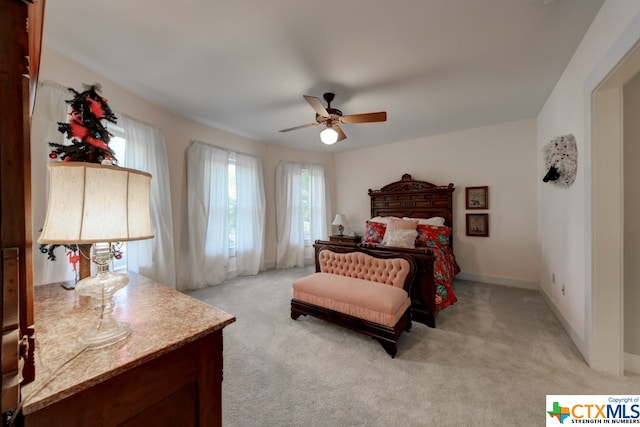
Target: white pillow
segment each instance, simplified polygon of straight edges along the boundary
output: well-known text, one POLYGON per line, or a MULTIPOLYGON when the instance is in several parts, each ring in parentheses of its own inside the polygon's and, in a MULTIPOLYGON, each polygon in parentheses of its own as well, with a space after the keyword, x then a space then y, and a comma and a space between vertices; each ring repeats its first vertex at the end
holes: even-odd
POLYGON ((388 216, 376 216, 378 217, 374 217, 369 220, 371 222, 376 222, 380 223, 387 224, 390 219, 399 219, 398 217, 388 216))
POLYGON ((432 217, 427 219, 423 218, 413 218, 405 217, 402 219, 418 219, 418 225, 424 225, 441 226, 439 227, 444 226, 446 220, 442 217, 432 217))
POLYGON ((417 236, 417 231, 409 229, 393 229, 391 230, 387 230, 385 234, 386 246, 391 246, 407 248, 415 248, 415 240, 417 236))

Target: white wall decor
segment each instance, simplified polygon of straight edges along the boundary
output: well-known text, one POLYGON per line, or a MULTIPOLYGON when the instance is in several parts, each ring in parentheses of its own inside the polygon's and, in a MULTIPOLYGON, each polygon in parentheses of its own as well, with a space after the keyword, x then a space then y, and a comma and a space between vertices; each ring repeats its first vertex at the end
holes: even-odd
POLYGON ((575 137, 571 134, 560 136, 555 138, 545 145, 543 149, 546 174, 542 182, 550 182, 556 186, 566 188, 571 186, 575 180, 577 168, 577 146, 575 137))

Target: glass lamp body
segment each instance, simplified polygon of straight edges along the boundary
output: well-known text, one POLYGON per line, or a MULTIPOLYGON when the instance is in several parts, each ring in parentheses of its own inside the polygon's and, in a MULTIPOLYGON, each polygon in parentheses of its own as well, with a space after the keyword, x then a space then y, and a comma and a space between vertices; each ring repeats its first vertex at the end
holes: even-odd
POLYGON ((114 306, 113 295, 128 284, 129 278, 126 274, 110 272, 108 267, 111 256, 111 248, 109 243, 95 243, 94 248, 94 261, 98 266, 98 271, 96 275, 85 278, 78 283, 75 289, 80 296, 89 296, 97 314, 97 318, 91 328, 78 337, 78 343, 89 348, 102 348, 124 340, 130 335, 130 328, 127 323, 116 321, 112 315, 114 306))

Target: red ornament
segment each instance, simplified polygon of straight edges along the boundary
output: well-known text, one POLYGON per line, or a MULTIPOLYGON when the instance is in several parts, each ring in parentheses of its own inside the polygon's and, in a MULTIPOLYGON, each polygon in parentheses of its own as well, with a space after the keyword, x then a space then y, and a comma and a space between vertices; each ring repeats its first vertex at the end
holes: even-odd
POLYGON ((95 115, 97 119, 103 119, 104 117, 104 111, 100 103, 97 101, 86 96, 85 100, 89 103, 90 107, 90 111, 95 115))
POLYGON ((79 116, 75 116, 69 123, 69 137, 78 137, 84 139, 88 134, 88 129, 83 125, 82 120, 79 116))
POLYGON ((49 156, 51 159, 55 159, 58 158, 58 154, 54 152, 51 152, 49 155, 49 156))
POLYGON ((109 150, 108 146, 101 140, 98 139, 90 136, 86 136, 85 141, 86 142, 93 146, 104 150, 107 151, 109 150))

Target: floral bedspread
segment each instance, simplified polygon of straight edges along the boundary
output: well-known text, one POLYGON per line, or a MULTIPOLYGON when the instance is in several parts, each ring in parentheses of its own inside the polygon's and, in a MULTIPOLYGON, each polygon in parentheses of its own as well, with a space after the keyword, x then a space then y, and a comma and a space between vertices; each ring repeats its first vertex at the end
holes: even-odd
MULTIPOLYGON (((452 280, 455 275, 461 271, 449 246, 451 231, 450 227, 442 225, 435 225, 426 223, 415 225, 417 234, 414 244, 415 248, 427 248, 432 250, 436 256, 434 264, 434 276, 436 300, 436 310, 444 308, 455 303, 457 299, 451 287, 452 280)), ((382 243, 387 230, 387 224, 372 220, 366 222, 366 230, 364 236, 364 242, 370 245, 382 247, 382 243)))
POLYGON ((460 270, 454 256, 449 247, 440 247, 438 248, 431 248, 436 256, 434 264, 434 279, 436 290, 436 306, 438 310, 456 303, 457 299, 451 285, 453 278, 460 270))

